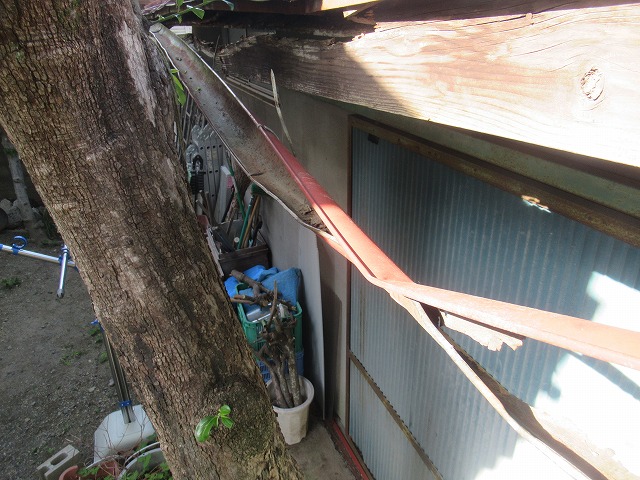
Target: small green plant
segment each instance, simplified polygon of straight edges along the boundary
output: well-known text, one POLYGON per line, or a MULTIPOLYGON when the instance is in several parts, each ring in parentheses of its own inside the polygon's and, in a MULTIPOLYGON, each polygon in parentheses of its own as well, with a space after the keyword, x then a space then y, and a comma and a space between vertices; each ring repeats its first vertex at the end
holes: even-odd
POLYGON ((99 466, 95 466, 90 468, 86 467, 79 469, 77 473, 80 479, 86 478, 91 477, 89 478, 93 478, 98 474, 99 470, 99 466))
MULTIPOLYGON (((158 22, 164 22, 175 18, 181 24, 183 15, 190 13, 195 14, 201 21, 204 17, 205 13, 204 9, 200 8, 208 4, 212 3, 216 0, 204 0, 197 5, 185 4, 185 0, 176 0, 176 6, 177 10, 175 13, 165 16, 159 16, 157 19, 158 22)), ((216 1, 221 1, 229 6, 230 10, 234 10, 235 6, 230 0, 218 0, 216 1)))
POLYGON ((99 354, 98 361, 101 365, 102 364, 108 361, 108 357, 107 353, 103 351, 99 354))
POLYGON ((142 455, 137 461, 140 468, 135 471, 129 471, 124 474, 124 476, 120 477, 123 480, 169 480, 173 479, 170 469, 166 461, 165 461, 154 467, 150 467, 150 463, 153 458, 149 455, 142 455))
POLYGON ((94 325, 92 325, 89 330, 89 335, 94 338, 94 343, 97 344, 102 344, 103 342, 102 334, 100 326, 94 325))
POLYGON ((74 350, 69 352, 68 352, 63 355, 60 360, 60 364, 61 363, 68 366, 70 365, 72 360, 78 358, 84 354, 85 352, 78 350, 74 350))
POLYGON ((8 277, 10 278, 5 278, 1 280, 0 279, 0 284, 3 288, 7 289, 11 289, 16 287, 20 285, 22 282, 18 277, 8 277))
POLYGON ((176 94, 177 100, 181 106, 185 104, 186 100, 186 93, 183 85, 179 78, 178 73, 179 75, 179 70, 172 68, 170 71, 172 78, 176 94))
POLYGON ((102 470, 100 465, 90 467, 85 467, 78 470, 77 474, 79 480, 88 479, 94 479, 99 478, 103 480, 116 480, 115 476, 108 474, 105 476, 104 470, 102 470))
POLYGON ((143 473, 137 472, 131 472, 126 474, 123 478, 125 480, 168 480, 173 478, 166 460, 156 467, 150 470, 149 468, 149 464, 151 460, 151 456, 147 455, 140 458, 139 461, 141 465, 143 473))
POLYGON ((206 441, 210 437, 210 433, 213 427, 218 428, 220 424, 230 429, 234 426, 234 421, 229 416, 231 412, 231 408, 227 405, 222 405, 216 414, 214 415, 204 417, 197 425, 195 431, 195 436, 198 442, 202 442, 206 441))

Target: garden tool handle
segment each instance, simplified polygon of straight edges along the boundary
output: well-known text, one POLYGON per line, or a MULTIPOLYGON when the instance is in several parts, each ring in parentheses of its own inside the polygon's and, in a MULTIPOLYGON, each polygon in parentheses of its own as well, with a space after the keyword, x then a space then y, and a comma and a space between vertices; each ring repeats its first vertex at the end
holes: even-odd
POLYGON ((60 270, 59 284, 57 292, 57 298, 63 298, 64 294, 64 286, 66 274, 66 270, 68 259, 69 250, 67 246, 63 244, 62 249, 62 254, 60 258, 61 272, 60 270))

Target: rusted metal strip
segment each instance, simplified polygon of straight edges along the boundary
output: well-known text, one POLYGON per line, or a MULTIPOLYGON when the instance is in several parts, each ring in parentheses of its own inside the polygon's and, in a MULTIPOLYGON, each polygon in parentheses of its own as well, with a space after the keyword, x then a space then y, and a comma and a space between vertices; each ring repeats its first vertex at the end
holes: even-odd
POLYGON ((234 153, 249 176, 300 221, 339 246, 338 251, 354 264, 367 280, 391 293, 403 296, 488 326, 534 339, 605 361, 640 370, 640 333, 572 317, 415 283, 361 230, 273 134, 269 131, 247 110, 219 76, 190 48, 164 26, 156 24, 152 28, 152 32, 181 74, 181 79, 226 146, 234 153))
POLYGON ((373 242, 329 196, 323 188, 300 164, 271 133, 260 129, 268 138, 307 197, 331 232, 342 246, 347 258, 354 264, 367 280, 391 293, 395 293, 478 323, 547 343, 595 358, 640 370, 640 333, 620 328, 604 325, 570 316, 549 312, 415 283, 373 242))

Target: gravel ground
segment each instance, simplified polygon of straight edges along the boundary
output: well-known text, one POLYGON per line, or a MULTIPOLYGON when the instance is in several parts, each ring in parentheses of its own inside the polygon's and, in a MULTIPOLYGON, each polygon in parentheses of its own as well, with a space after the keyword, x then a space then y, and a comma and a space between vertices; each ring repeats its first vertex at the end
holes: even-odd
MULTIPOLYGON (((100 334, 90 324, 94 317, 92 306, 79 274, 74 270, 68 269, 64 299, 57 299, 59 267, 42 261, 0 252, 0 479, 24 480, 41 478, 36 474, 36 467, 69 443, 80 450, 84 460, 89 461, 93 455, 93 433, 104 417, 118 408, 116 390, 109 385, 111 377, 100 334), (3 285, 16 277, 20 284, 10 289, 3 285)), ((55 256, 59 255, 59 245, 29 245, 27 249, 55 256)), ((0 243, 10 245, 18 231, 0 233, 0 243)))

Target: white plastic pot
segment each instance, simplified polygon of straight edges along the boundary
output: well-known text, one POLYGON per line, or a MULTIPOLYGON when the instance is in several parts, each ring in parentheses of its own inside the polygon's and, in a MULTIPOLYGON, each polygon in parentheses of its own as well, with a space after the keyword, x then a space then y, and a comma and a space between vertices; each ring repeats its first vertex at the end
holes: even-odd
POLYGON ((122 412, 119 410, 113 412, 106 416, 94 433, 94 462, 98 462, 105 458, 115 455, 119 452, 131 450, 145 439, 153 435, 155 431, 142 406, 140 405, 134 405, 133 410, 135 418, 133 422, 128 423, 124 423, 122 412))
MULTIPOLYGON (((291 408, 281 408, 273 406, 281 430, 284 436, 285 442, 289 445, 298 444, 307 434, 308 419, 310 406, 314 396, 314 388, 311 382, 303 376, 299 376, 302 397, 306 399, 301 405, 291 408)), ((267 387, 270 397, 274 399, 272 381, 267 382, 267 387)))
POLYGON ((145 473, 157 467, 165 461, 164 456, 159 446, 159 443, 155 442, 141 449, 132 455, 125 463, 124 469, 118 477, 119 480, 126 478, 128 474, 132 474, 136 472, 139 474, 145 473), (146 471, 143 468, 142 457, 151 457, 146 471))

